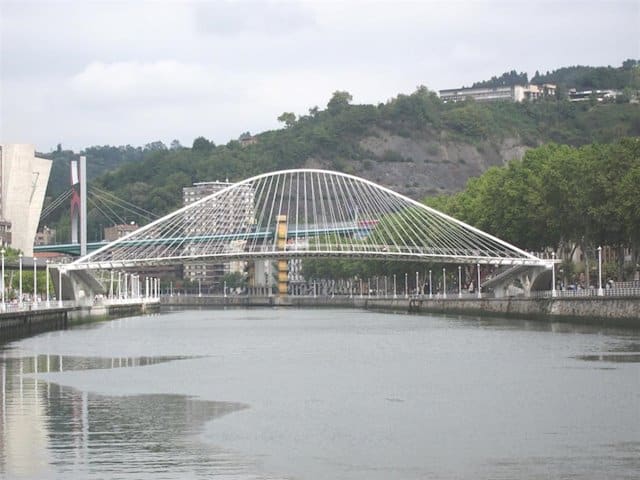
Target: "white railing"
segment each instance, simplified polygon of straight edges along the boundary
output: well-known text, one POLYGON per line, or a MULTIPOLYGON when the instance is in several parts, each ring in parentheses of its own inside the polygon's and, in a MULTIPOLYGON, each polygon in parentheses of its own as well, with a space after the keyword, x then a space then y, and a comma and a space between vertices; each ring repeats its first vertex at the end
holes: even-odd
POLYGON ((55 300, 40 300, 42 301, 28 302, 13 302, 2 304, 0 302, 0 313, 18 312, 38 310, 42 310, 64 308, 72 308, 78 306, 77 302, 70 300, 61 301, 55 300))
POLYGON ((101 306, 124 305, 134 305, 156 303, 160 302, 160 297, 129 297, 127 298, 97 298, 92 300, 88 299, 79 301, 69 300, 60 301, 56 300, 45 300, 34 302, 12 302, 4 304, 0 303, 0 314, 5 313, 9 313, 33 311, 39 311, 64 308, 69 309, 84 306, 101 306))
POLYGON ((602 290, 602 295, 598 295, 598 289, 596 288, 572 290, 556 290, 555 294, 551 291, 537 291, 531 292, 531 297, 536 298, 549 298, 553 297, 558 298, 569 298, 592 297, 640 297, 640 287, 616 287, 612 288, 606 288, 602 290))

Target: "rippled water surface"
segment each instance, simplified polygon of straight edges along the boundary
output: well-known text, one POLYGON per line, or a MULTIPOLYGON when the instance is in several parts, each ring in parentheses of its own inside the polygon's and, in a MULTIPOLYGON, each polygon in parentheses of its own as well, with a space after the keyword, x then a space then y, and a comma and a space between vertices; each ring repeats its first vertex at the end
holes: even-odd
POLYGON ((180 479, 185 478, 268 479, 583 478, 636 478, 640 469, 640 333, 523 321, 396 315, 350 310, 266 310, 185 311, 115 320, 86 327, 45 334, 5 345, 0 354, 1 381, 0 478, 61 478, 180 479))

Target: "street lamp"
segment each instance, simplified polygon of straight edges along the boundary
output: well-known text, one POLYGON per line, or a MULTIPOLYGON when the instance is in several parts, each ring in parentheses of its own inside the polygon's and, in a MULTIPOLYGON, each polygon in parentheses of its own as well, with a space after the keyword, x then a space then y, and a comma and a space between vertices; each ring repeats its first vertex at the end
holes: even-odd
POLYGON ((446 293, 446 268, 443 267, 443 298, 447 299, 446 298, 447 296, 446 293))
POLYGON ((48 308, 50 305, 49 286, 49 259, 47 259, 46 262, 46 304, 48 308))
POLYGON ((393 292, 394 290, 393 298, 396 299, 397 297, 397 291, 396 278, 396 274, 394 274, 393 277, 393 292))
POLYGON ((2 278, 1 282, 2 292, 1 298, 2 302, 2 308, 4 311, 6 307, 5 302, 5 255, 6 251, 3 247, 0 251, 1 261, 1 270, 2 278))
POLYGON ((20 308, 22 306, 23 288, 23 283, 22 285, 23 277, 22 271, 23 269, 23 254, 19 252, 19 298, 18 300, 20 308))
POLYGON ((431 300, 432 296, 432 271, 430 268, 429 273, 429 297, 431 300))
POLYGON ((458 298, 461 298, 462 296, 462 292, 461 273, 461 266, 458 266, 458 274, 459 272, 458 278, 459 282, 459 287, 458 298))
MULTIPOLYGON (((37 305, 37 259, 34 255, 33 260, 33 303, 37 305)), ((4 279, 3 282, 4 284, 4 279)))
POLYGON ((598 289, 598 293, 597 291, 598 296, 603 296, 604 292, 602 286, 602 258, 601 254, 602 252, 602 248, 600 245, 598 248, 598 272, 599 278, 598 289))
POLYGON ((227 298, 227 283, 225 279, 224 284, 224 286, 223 297, 227 298))
POLYGON ((481 293, 480 280, 481 282, 480 275, 480 265, 478 262, 477 267, 477 298, 480 299, 481 297, 481 293))
POLYGON ((408 273, 405 273, 405 298, 408 298, 408 273))
POLYGON ((59 307, 63 307, 62 292, 62 269, 60 265, 58 265, 58 291, 59 289, 58 296, 58 301, 59 307))
POLYGON ((419 282, 419 273, 420 272, 416 271, 416 295, 420 295, 419 282))
POLYGON ((556 251, 552 252, 552 297, 556 297, 557 294, 556 289, 555 270, 555 252, 556 251))

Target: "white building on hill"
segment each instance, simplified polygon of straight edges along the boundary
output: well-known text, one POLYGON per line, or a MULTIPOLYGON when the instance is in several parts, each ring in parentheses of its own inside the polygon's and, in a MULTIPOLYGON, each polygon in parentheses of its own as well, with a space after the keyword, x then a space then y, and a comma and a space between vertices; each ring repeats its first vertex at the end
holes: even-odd
POLYGON ((447 89, 439 91, 439 96, 443 102, 457 102, 472 98, 477 101, 505 101, 522 102, 526 100, 534 100, 546 97, 554 97, 556 93, 556 86, 552 84, 537 85, 534 84, 509 86, 472 88, 447 89))

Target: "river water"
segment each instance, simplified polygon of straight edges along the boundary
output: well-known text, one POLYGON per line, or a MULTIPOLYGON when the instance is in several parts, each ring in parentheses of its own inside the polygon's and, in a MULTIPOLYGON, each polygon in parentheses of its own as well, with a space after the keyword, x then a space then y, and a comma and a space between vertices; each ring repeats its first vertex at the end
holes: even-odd
POLYGON ((132 317, 44 334, 5 345, 1 353, 2 387, 0 478, 14 479, 313 479, 638 478, 640 470, 640 332, 511 320, 399 315, 353 310, 177 310, 153 316, 132 317))

